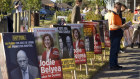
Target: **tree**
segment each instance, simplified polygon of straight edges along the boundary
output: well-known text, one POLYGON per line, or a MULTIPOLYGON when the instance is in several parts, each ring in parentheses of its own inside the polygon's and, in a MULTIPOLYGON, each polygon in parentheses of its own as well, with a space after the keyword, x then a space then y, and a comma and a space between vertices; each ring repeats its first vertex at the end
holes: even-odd
POLYGON ((38 11, 40 10, 41 6, 41 0, 22 0, 23 8, 25 10, 38 11))
POLYGON ((73 6, 75 2, 75 0, 56 0, 56 3, 67 3, 69 5, 73 6))
POLYGON ((95 0, 94 2, 96 6, 96 9, 95 14, 100 14, 99 6, 106 6, 106 5, 104 1, 106 0, 95 0))
POLYGON ((12 9, 12 4, 11 0, 0 0, 0 5, 1 13, 4 12, 10 12, 12 9))
POLYGON ((62 0, 63 3, 67 3, 67 4, 72 6, 73 4, 74 6, 75 0, 62 0))

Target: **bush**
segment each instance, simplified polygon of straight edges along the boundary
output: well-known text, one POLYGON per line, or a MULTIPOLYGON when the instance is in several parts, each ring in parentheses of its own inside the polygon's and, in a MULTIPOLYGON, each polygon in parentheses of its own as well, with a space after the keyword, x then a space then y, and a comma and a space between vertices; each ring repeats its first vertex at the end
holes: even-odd
POLYGON ((128 12, 124 12, 123 14, 123 18, 124 16, 126 18, 126 22, 131 21, 132 22, 134 14, 135 13, 128 12))
POLYGON ((56 23, 57 23, 57 16, 67 16, 68 18, 67 17, 67 22, 70 23, 71 21, 71 11, 56 11, 56 12, 53 17, 53 22, 56 23))
POLYGON ((72 13, 71 12, 68 16, 67 21, 69 23, 71 23, 71 17, 72 13))
POLYGON ((85 18, 87 21, 94 20, 102 20, 102 15, 100 14, 96 14, 92 11, 91 11, 87 13, 86 14, 85 18))
POLYGON ((59 16, 67 16, 72 12, 70 11, 56 11, 56 15, 59 16))

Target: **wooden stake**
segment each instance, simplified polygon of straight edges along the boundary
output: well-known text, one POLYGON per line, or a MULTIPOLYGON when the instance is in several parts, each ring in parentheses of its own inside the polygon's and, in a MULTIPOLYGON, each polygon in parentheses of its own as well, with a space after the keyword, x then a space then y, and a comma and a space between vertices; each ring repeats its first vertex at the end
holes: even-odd
POLYGON ((81 63, 80 66, 80 70, 81 72, 82 67, 81 63))
POLYGON ((17 32, 20 32, 20 13, 18 11, 17 16, 17 32))
POLYGON ((75 79, 77 79, 76 69, 75 71, 74 69, 74 75, 75 79))
POLYGON ((13 32, 16 32, 17 30, 17 14, 15 12, 13 15, 13 32))
POLYGON ((86 63, 85 65, 86 71, 86 75, 88 75, 88 67, 86 63))

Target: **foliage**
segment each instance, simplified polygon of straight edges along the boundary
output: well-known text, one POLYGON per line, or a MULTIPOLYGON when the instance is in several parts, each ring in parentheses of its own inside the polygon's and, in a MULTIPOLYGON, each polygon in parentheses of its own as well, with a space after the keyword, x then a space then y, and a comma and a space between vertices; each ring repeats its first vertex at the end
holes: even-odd
POLYGON ((73 6, 75 2, 75 0, 56 0, 57 3, 66 3, 69 5, 73 6), (63 2, 61 2, 61 1, 62 1, 63 2))
POLYGON ((102 19, 102 15, 100 14, 96 14, 92 11, 89 12, 85 14, 87 15, 85 17, 87 21, 94 20, 101 20, 102 19))
POLYGON ((72 13, 71 12, 68 16, 67 21, 69 23, 71 23, 71 17, 72 13))
POLYGON ((12 3, 11 0, 0 0, 0 8, 2 11, 3 12, 10 12, 12 9, 11 5, 12 7, 12 3))
POLYGON ((70 11, 56 11, 56 15, 59 16, 67 16, 72 12, 70 11))
MULTIPOLYGON (((68 18, 67 17, 67 22, 70 23, 71 21, 71 11, 56 11, 56 16, 67 16, 68 18)), ((54 16, 55 16, 55 15, 54 14, 54 16)))
POLYGON ((39 11, 41 7, 41 0, 21 0, 23 5, 23 9, 26 10, 39 11))
POLYGON ((74 2, 75 4, 75 0, 63 0, 63 3, 67 3, 67 4, 72 6, 73 4, 74 2))
POLYGON ((94 3, 100 6, 105 6, 106 5, 104 1, 105 0, 94 0, 94 3))
POLYGON ((132 22, 134 14, 135 13, 128 12, 124 12, 123 14, 123 18, 124 16, 126 18, 126 22, 131 21, 132 22))

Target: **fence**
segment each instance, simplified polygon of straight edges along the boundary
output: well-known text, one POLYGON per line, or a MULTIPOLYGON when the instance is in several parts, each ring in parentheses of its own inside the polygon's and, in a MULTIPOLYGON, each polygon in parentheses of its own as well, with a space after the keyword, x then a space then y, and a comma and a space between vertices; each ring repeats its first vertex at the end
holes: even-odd
POLYGON ((27 32, 29 28, 36 26, 39 26, 39 14, 37 13, 33 13, 35 12, 31 13, 30 11, 23 11, 25 12, 18 13, 14 13, 13 16, 13 29, 14 31, 12 32, 27 32))

